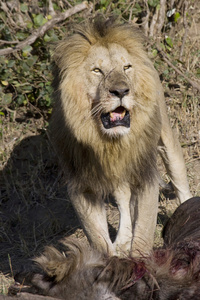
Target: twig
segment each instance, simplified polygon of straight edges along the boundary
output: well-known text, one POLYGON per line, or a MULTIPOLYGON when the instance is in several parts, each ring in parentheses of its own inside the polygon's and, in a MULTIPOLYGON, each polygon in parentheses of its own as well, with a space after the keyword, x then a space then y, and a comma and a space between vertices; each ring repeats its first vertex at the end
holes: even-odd
POLYGON ((64 0, 64 1, 69 7, 73 7, 72 6, 69 2, 70 1, 64 0))
POLYGON ((172 10, 174 8, 174 4, 175 0, 171 0, 170 7, 172 10))
POLYGON ((160 0, 160 7, 156 7, 156 10, 152 18, 149 35, 151 37, 153 37, 155 33, 155 36, 157 36, 161 34, 161 31, 165 21, 165 14, 166 0, 160 0))
POLYGON ((0 40, 0 44, 16 44, 20 42, 18 41, 12 41, 0 40))
POLYGON ((50 20, 42 26, 33 32, 28 38, 23 41, 18 43, 15 47, 11 47, 3 49, 0 50, 0 55, 6 55, 20 50, 24 48, 25 46, 30 45, 34 43, 36 39, 44 35, 45 32, 51 28, 56 24, 77 13, 90 7, 87 1, 84 1, 84 2, 75 6, 60 14, 55 16, 50 20))
POLYGON ((177 7, 177 11, 181 11, 180 10, 185 0, 180 0, 178 3, 177 7))
POLYGON ((154 36, 155 28, 158 18, 159 13, 159 9, 156 7, 155 13, 153 15, 150 26, 149 33, 149 37, 153 37, 154 36))
POLYGON ((200 84, 192 80, 183 74, 177 67, 173 65, 167 57, 165 53, 162 50, 161 51, 157 45, 157 49, 158 53, 165 62, 171 67, 180 75, 188 82, 192 85, 192 87, 196 89, 200 92, 200 84))
POLYGON ((12 18, 9 10, 6 3, 2 2, 1 4, 1 8, 6 14, 10 23, 12 26, 16 26, 16 22, 14 22, 14 20, 12 18))
POLYGON ((160 0, 160 8, 159 12, 158 23, 156 27, 157 31, 157 35, 160 35, 165 21, 165 14, 166 0, 160 0))
POLYGON ((149 29, 149 25, 148 22, 149 24, 149 19, 150 13, 148 4, 147 0, 145 0, 145 3, 147 12, 146 16, 142 18, 142 21, 141 26, 143 27, 145 36, 148 36, 149 29))
POLYGON ((188 1, 185 1, 184 4, 184 13, 183 22, 185 30, 185 31, 182 44, 181 47, 179 58, 179 60, 182 60, 183 53, 185 45, 186 39, 187 39, 188 29, 187 19, 187 15, 188 1))
POLYGON ((52 0, 49 0, 49 13, 51 16, 55 16, 56 14, 54 9, 53 6, 52 0))

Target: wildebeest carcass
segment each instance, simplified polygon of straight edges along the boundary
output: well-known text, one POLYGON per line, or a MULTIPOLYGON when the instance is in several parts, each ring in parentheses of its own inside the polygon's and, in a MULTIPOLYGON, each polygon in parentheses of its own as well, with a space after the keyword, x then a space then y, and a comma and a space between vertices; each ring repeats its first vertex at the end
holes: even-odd
MULTIPOLYGON (((53 247, 47 247, 43 255, 36 259, 37 264, 41 267, 42 272, 36 271, 28 274, 29 286, 22 288, 22 291, 32 292, 68 300, 84 300, 88 299, 99 300, 117 299, 138 300, 150 299, 159 300, 177 300, 200 299, 200 197, 193 197, 179 206, 166 225, 163 232, 164 244, 162 248, 154 249, 149 256, 136 258, 128 257, 124 258, 114 257, 109 257, 101 254, 88 246, 74 240, 69 240, 65 243, 68 249, 67 253, 62 253, 53 247)), ((11 291, 20 289, 15 286, 11 291)))

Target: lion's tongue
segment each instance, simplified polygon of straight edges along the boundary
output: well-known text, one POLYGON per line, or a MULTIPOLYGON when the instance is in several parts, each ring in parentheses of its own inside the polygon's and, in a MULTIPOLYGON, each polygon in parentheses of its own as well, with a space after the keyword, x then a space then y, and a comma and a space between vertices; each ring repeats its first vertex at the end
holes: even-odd
POLYGON ((110 113, 110 118, 111 122, 115 122, 117 120, 122 120, 124 118, 125 114, 125 109, 122 107, 118 107, 117 109, 111 112, 110 113))

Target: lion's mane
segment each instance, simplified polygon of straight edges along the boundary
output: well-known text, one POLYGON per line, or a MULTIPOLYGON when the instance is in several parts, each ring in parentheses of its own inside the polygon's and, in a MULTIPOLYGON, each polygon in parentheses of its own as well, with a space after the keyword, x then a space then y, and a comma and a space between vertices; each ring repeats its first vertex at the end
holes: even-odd
POLYGON ((71 184, 71 188, 103 194, 111 193, 119 184, 127 181, 136 188, 141 188, 155 178, 156 172, 156 166, 157 144, 160 136, 161 122, 158 100, 162 93, 157 73, 143 48, 141 34, 133 25, 104 22, 100 19, 77 27, 74 34, 59 42, 54 53, 54 80, 53 84, 54 90, 53 96, 55 103, 54 111, 50 128, 52 139, 71 184), (134 90, 134 98, 137 104, 131 112, 131 125, 129 134, 115 138, 110 138, 102 134, 98 129, 91 114, 91 104, 88 99, 87 90, 82 83, 85 74, 79 68, 86 58, 91 47, 97 43, 106 47, 110 43, 122 45, 134 59, 135 77, 131 79, 134 90))

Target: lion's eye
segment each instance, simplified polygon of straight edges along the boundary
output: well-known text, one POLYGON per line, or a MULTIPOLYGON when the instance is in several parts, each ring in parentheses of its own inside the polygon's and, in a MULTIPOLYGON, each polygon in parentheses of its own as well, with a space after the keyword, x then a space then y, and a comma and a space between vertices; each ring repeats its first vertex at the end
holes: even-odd
POLYGON ((133 66, 130 64, 125 66, 124 67, 124 71, 129 69, 133 66))
POLYGON ((102 73, 101 69, 97 68, 94 68, 92 71, 95 73, 102 73))

